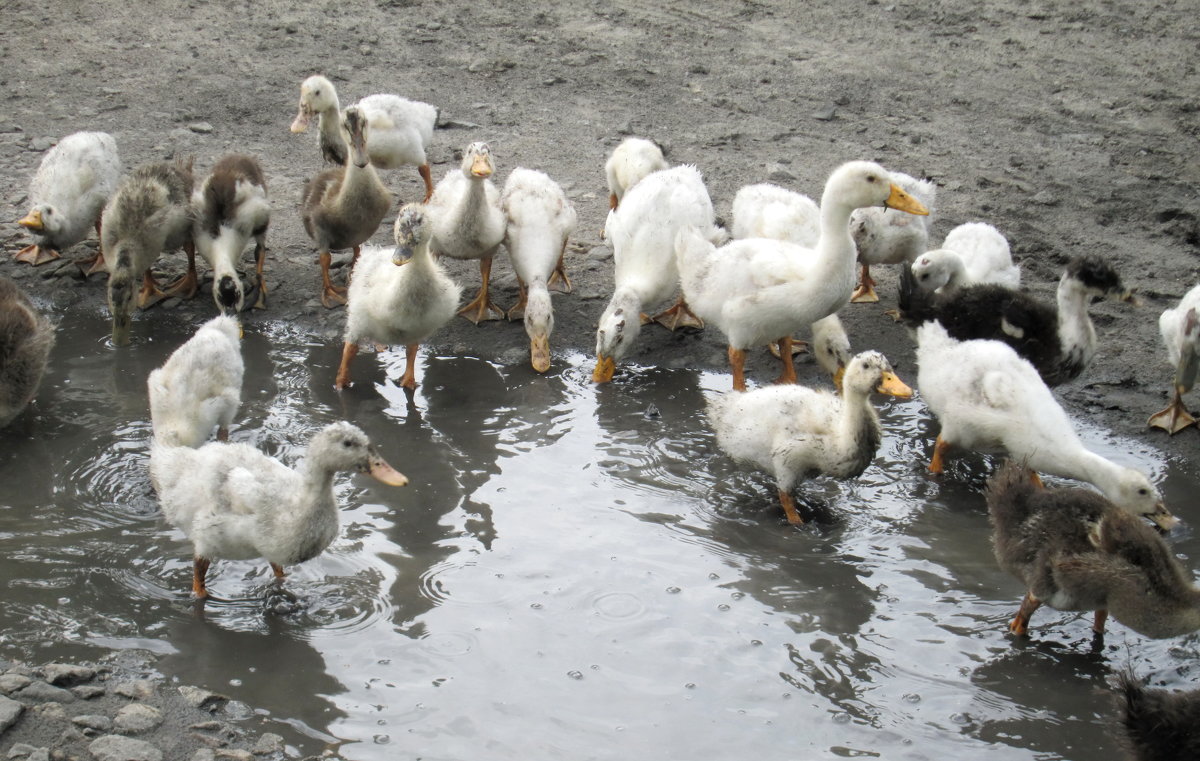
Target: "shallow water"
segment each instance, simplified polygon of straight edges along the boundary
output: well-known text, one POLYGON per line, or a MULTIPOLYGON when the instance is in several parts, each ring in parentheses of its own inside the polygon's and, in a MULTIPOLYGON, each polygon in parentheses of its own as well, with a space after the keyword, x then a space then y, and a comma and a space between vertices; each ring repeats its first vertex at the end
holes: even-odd
MULTIPOLYGON (((359 355, 355 387, 339 395, 331 386, 341 349, 275 321, 246 326, 244 404, 231 436, 294 463, 310 433, 341 417, 359 424, 412 483, 398 490, 356 475, 338 477, 343 533, 323 556, 291 569, 285 585, 295 602, 278 593, 265 563, 216 561, 209 588, 224 600, 197 610, 190 600, 190 546, 159 514, 147 472, 149 422, 144 379, 191 330, 163 313, 153 335, 118 351, 107 344, 103 315, 76 312, 63 317, 52 367, 36 407, 0 434, 0 656, 37 661, 102 655, 112 649, 146 648, 162 654, 156 665, 168 677, 210 688, 262 709, 307 753, 333 744, 353 759, 843 758, 1077 759, 1114 757, 1109 675, 1127 664, 1162 685, 1187 689, 1200 683, 1198 636, 1153 642, 1112 621, 1102 648, 1093 648, 1089 616, 1040 609, 1027 640, 1012 639, 1005 630, 1023 591, 992 560, 982 488, 991 460, 959 456, 939 482, 923 473, 935 429, 919 400, 880 403, 886 437, 875 464, 855 481, 811 481, 802 492, 823 517, 803 530, 786 526, 767 476, 738 467, 717 450, 703 414, 705 396, 728 388, 727 376, 686 370, 634 369, 601 389, 591 385, 589 358, 559 355, 549 376, 469 358, 423 355, 412 405, 395 383, 403 367, 402 351, 359 355)), ((1152 473, 1178 516, 1194 524, 1197 474, 1190 463, 1171 462, 1151 448, 1084 427, 1086 440, 1109 456, 1152 473)), ((1200 557, 1200 541, 1186 528, 1173 541, 1191 568, 1200 557)))

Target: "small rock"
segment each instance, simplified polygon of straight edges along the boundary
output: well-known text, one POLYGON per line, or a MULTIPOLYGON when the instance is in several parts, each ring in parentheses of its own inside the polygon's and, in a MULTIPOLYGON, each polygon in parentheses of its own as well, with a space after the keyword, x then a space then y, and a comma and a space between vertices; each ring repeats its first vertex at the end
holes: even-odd
POLYGON ((74 702, 76 698, 73 693, 65 689, 53 686, 41 681, 34 681, 16 694, 19 698, 41 702, 52 702, 67 703, 74 702))
POLYGON ((234 700, 229 700, 222 707, 224 714, 230 718, 236 720, 242 720, 250 718, 253 714, 253 710, 246 702, 234 700))
POLYGON ((27 759, 40 750, 45 752, 45 748, 38 748, 29 744, 23 743, 16 743, 10 749, 7 755, 7 759, 27 759))
POLYGON ((10 694, 29 685, 32 680, 24 675, 12 673, 8 673, 0 676, 0 691, 6 694, 10 694))
POLYGON ((9 698, 0 696, 0 733, 2 733, 15 723, 25 708, 20 702, 9 698))
POLYGON ((162 761, 163 753, 157 748, 147 742, 118 735, 105 735, 95 740, 88 746, 89 750, 98 761, 162 761))
POLYGON ((367 45, 361 45, 359 48, 359 52, 362 56, 366 57, 372 55, 373 51, 371 47, 367 45))
POLYGON ((777 162, 767 163, 767 179, 772 182, 779 183, 794 183, 797 179, 795 175, 783 165, 777 162))
POLYGON ((833 103, 820 108, 812 114, 813 118, 819 121, 830 121, 835 118, 837 107, 833 103))
POLYGON ((6 134, 11 133, 18 133, 23 131, 21 127, 15 124, 8 122, 0 123, 0 133, 6 134))
POLYGON ((1050 192, 1051 191, 1043 190, 1033 196, 1030 200, 1035 203, 1046 206, 1055 206, 1059 204, 1059 199, 1050 192))
POLYGON ((113 726, 113 720, 106 716, 97 714, 85 714, 75 716, 71 720, 75 725, 105 733, 110 732, 113 726))
POLYGON ((31 710, 37 715, 38 721, 47 721, 64 722, 68 719, 65 711, 60 703, 51 701, 34 706, 31 710))
POLYGON ((192 756, 191 761, 215 761, 215 752, 211 749, 203 748, 197 750, 192 756))
MULTIPOLYGON (((51 663, 43 667, 42 671, 46 681, 53 685, 68 687, 90 681, 95 678, 96 673, 94 669, 80 665, 56 663, 51 663)), ((74 262, 67 260, 59 269, 74 267, 74 262)))
POLYGON ((122 707, 117 713, 114 720, 115 731, 125 734, 137 734, 149 731, 160 725, 163 720, 162 714, 157 708, 141 703, 134 703, 122 707))
POLYGON ((71 692, 78 698, 85 700, 91 700, 103 696, 106 691, 101 685, 80 685, 75 687, 71 688, 71 692))
POLYGON ((220 749, 215 752, 216 759, 228 759, 231 761, 254 761, 254 757, 251 752, 241 749, 220 749))
POLYGON ((177 689, 187 702, 194 707, 212 712, 217 711, 229 701, 228 697, 200 688, 192 686, 182 686, 177 689))
POLYGON ((152 696, 155 690, 155 686, 152 680, 142 680, 125 681, 115 685, 114 690, 118 695, 136 700, 144 700, 152 696))
POLYGON ((48 150, 56 144, 57 140, 51 137, 39 137, 34 139, 30 143, 30 150, 41 152, 48 150))
POLYGON ((209 134, 213 132, 213 126, 207 122, 195 122, 187 125, 187 128, 191 131, 198 134, 209 134))
POLYGON ((284 751, 284 738, 278 734, 270 733, 264 733, 254 745, 250 751, 255 755, 268 755, 284 751))

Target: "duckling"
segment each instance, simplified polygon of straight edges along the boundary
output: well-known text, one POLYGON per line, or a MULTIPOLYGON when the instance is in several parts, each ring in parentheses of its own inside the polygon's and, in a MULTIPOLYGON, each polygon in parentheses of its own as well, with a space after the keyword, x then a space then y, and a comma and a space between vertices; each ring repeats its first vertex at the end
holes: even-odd
POLYGON ((650 140, 637 137, 627 137, 613 150, 605 164, 607 184, 610 191, 609 200, 610 210, 616 209, 624 195, 643 178, 653 172, 669 167, 659 145, 650 140))
POLYGON ((236 270, 236 264, 249 240, 254 237, 258 295, 253 306, 260 309, 266 307, 266 288, 262 273, 266 253, 265 238, 270 217, 270 208, 264 175, 258 161, 250 155, 231 154, 221 158, 193 196, 195 244, 199 252, 209 263, 214 275, 213 298, 219 311, 225 314, 236 314, 244 308, 244 291, 241 279, 236 270))
POLYGON ((772 386, 745 392, 727 393, 709 401, 709 417, 720 448, 735 459, 748 462, 772 473, 777 483, 778 496, 789 522, 797 526, 803 522, 790 492, 797 482, 813 475, 827 475, 843 479, 859 476, 872 461, 881 442, 882 432, 878 417, 868 398, 873 391, 905 398, 913 393, 894 373, 886 358, 877 352, 868 351, 853 357, 845 371, 844 396, 840 398, 829 392, 798 386, 772 386))
POLYGON ((269 562, 276 578, 284 578, 284 566, 315 558, 331 544, 338 532, 338 507, 333 490, 333 476, 340 471, 366 472, 387 485, 404 486, 408 479, 385 462, 359 428, 347 422, 334 422, 312 436, 300 467, 293 469, 243 443, 211 442, 197 449, 169 445, 156 440, 151 446, 150 473, 165 519, 185 533, 194 545, 193 592, 198 599, 207 599, 206 574, 213 559, 245 560, 263 557, 269 562))
POLYGON ((838 391, 841 391, 845 370, 852 357, 849 339, 839 318, 835 313, 813 323, 812 332, 813 355, 819 366, 830 374, 838 391))
POLYGON ((500 205, 507 219, 505 243, 520 283, 520 298, 507 314, 509 320, 523 318, 526 331, 530 339, 531 365, 536 372, 546 372, 550 365, 549 339, 554 327, 553 309, 548 285, 556 267, 561 266, 569 235, 575 230, 576 212, 561 187, 543 172, 519 167, 511 173, 501 194, 500 205))
POLYGON ((315 243, 318 251, 322 273, 322 303, 327 309, 346 303, 345 289, 333 285, 329 271, 332 259, 331 250, 352 248, 357 262, 360 246, 372 236, 382 221, 392 203, 392 195, 382 183, 370 161, 366 148, 367 119, 359 108, 353 106, 346 109, 341 118, 343 137, 349 146, 350 160, 343 168, 326 170, 315 177, 305 187, 302 199, 302 216, 305 230, 315 243))
POLYGON ((430 253, 432 224, 423 206, 407 205, 400 210, 394 225, 395 249, 380 247, 366 247, 351 276, 343 353, 335 384, 336 388, 343 389, 350 383, 350 363, 357 354, 359 342, 367 339, 406 346, 406 366, 400 386, 410 390, 416 389, 415 366, 419 343, 426 339, 453 318, 461 295, 461 289, 440 267, 430 253))
POLYGON ((594 383, 603 383, 612 380, 617 362, 631 350, 643 322, 658 321, 672 330, 680 326, 704 327, 680 297, 673 306, 653 318, 643 316, 642 309, 664 302, 678 290, 679 275, 672 246, 676 232, 687 226, 694 226, 708 243, 722 243, 726 235, 715 223, 715 213, 701 174, 694 166, 682 165, 649 174, 628 192, 617 209, 609 212, 606 223, 606 236, 613 248, 614 292, 599 320, 596 342, 597 361, 593 374, 594 383))
POLYGON ((143 285, 137 296, 137 307, 146 308, 168 296, 181 293, 194 294, 196 283, 190 200, 193 187, 192 162, 188 161, 160 162, 139 166, 123 180, 104 209, 101 231, 102 250, 106 252, 108 271, 107 297, 112 319, 112 342, 117 345, 129 344, 132 313, 135 301, 134 287, 137 279, 142 279, 143 285), (150 269, 161 252, 181 248, 188 254, 188 274, 164 291, 159 288, 150 269))
POLYGON ((1119 465, 1085 448, 1073 429, 1070 420, 1034 367, 1005 343, 989 340, 956 341, 939 322, 927 322, 917 330, 918 387, 927 405, 942 424, 928 470, 941 474, 947 449, 952 445, 983 452, 1005 452, 1032 470, 1091 483, 1112 502, 1134 514, 1143 515, 1169 530, 1177 521, 1164 506, 1161 495, 1145 475, 1133 469, 1119 465))
POLYGON ((0 428, 5 427, 23 411, 36 394, 46 368, 50 352, 55 342, 54 328, 49 321, 39 312, 15 283, 7 277, 0 276, 0 428))
POLYGON ((163 365, 150 373, 147 383, 153 433, 156 441, 167 446, 199 447, 207 440, 216 426, 218 441, 227 441, 229 428, 240 405, 244 368, 240 347, 241 329, 234 317, 221 314, 202 325, 191 338, 174 351, 163 365))
POLYGON ((1148 421, 1149 426, 1165 430, 1172 435, 1195 423, 1182 401, 1182 395, 1193 387, 1200 362, 1200 320, 1197 315, 1200 310, 1200 286, 1196 286, 1185 295, 1175 309, 1164 310, 1159 319, 1160 333, 1167 351, 1169 362, 1176 370, 1174 381, 1175 391, 1173 400, 1167 408, 1151 416, 1148 421))
POLYGON ((477 296, 458 312, 477 325, 483 321, 503 318, 504 312, 490 299, 489 284, 493 257, 504 238, 506 221, 499 204, 499 193, 490 178, 496 169, 489 146, 486 142, 472 142, 464 152, 460 168, 449 170, 434 190, 427 209, 433 223, 433 250, 436 254, 462 260, 479 259, 481 285, 477 296))
POLYGON ((959 225, 946 236, 941 249, 921 253, 910 267, 919 287, 926 291, 948 293, 962 286, 979 283, 993 283, 1011 289, 1020 288, 1020 267, 1013 263, 1007 239, 993 226, 986 223, 975 222, 959 225))
POLYGON ((1031 362, 1048 385, 1056 386, 1078 377, 1094 358, 1097 347, 1096 333, 1087 311, 1088 304, 1098 297, 1138 305, 1138 299, 1123 284, 1119 275, 1106 261, 1096 255, 1085 255, 1071 260, 1060 280, 1057 289, 1057 309, 1026 293, 995 284, 970 285, 944 295, 927 294, 915 286, 910 270, 901 270, 900 307, 906 318, 912 325, 933 319, 943 324, 951 336, 962 341, 975 338, 1001 340, 1031 362))
MULTIPOLYGON (((41 239, 35 244, 21 249, 13 258, 36 266, 60 257, 60 251, 83 240, 93 225, 100 237, 100 213, 119 183, 121 164, 115 140, 109 134, 100 132, 77 132, 65 137, 44 156, 30 184, 31 211, 18 222, 41 239)), ((104 269, 103 249, 92 259, 81 263, 86 275, 104 269)))
MULTIPOLYGON (((868 269, 871 265, 904 263, 905 268, 920 254, 927 250, 931 218, 889 213, 890 205, 882 208, 861 208, 854 211, 850 219, 850 228, 857 252, 857 258, 861 265, 861 276, 850 300, 855 303, 871 303, 879 301, 868 269)), ((932 214, 936 198, 936 184, 927 180, 918 180, 904 173, 892 173, 893 181, 902 191, 922 204, 932 214)))
POLYGON ((1002 568, 1022 581, 1028 588, 1019 611, 1008 627, 1016 635, 1026 635, 1031 614, 1044 602, 1059 610, 1095 610, 1093 630, 1102 635, 1108 614, 1140 634, 1156 639, 1177 636, 1200 629, 1200 593, 1161 537, 1145 522, 1089 489, 1045 489, 1031 478, 1027 469, 1009 461, 989 482, 987 497, 995 557, 1002 568))
MULTIPOLYGON (((389 94, 374 94, 361 99, 356 105, 368 124, 366 148, 373 166, 385 170, 410 165, 417 167, 425 187, 424 202, 428 202, 433 190, 430 167, 427 157, 439 111, 432 105, 389 94)), ((337 93, 331 81, 321 75, 314 75, 302 82, 298 113, 291 127, 291 133, 306 132, 313 114, 317 114, 321 151, 326 161, 344 166, 351 151, 339 125, 342 119, 337 93)))
POLYGON ((757 238, 768 238, 787 241, 810 248, 815 247, 820 237, 820 210, 817 204, 807 196, 770 183, 761 183, 741 187, 733 199, 732 210, 734 239, 757 238))
POLYGON ((1122 724, 1126 743, 1130 751, 1132 761, 1193 761, 1200 757, 1200 734, 1195 730, 1200 724, 1200 689, 1177 691, 1144 688, 1130 671, 1126 670, 1119 673, 1119 696, 1123 711, 1122 724))
POLYGON ((684 297, 699 318, 716 324, 726 335, 734 390, 745 390, 745 349, 779 339, 784 368, 777 382, 797 382, 790 347, 793 332, 835 312, 848 301, 853 288, 855 247, 847 229, 852 210, 875 204, 918 215, 928 213, 924 206, 893 183, 887 170, 871 162, 854 161, 842 165, 829 176, 820 206, 820 235, 816 247, 810 248, 785 241, 761 238, 736 240, 718 249, 693 230, 685 229, 676 238, 676 253, 684 297))

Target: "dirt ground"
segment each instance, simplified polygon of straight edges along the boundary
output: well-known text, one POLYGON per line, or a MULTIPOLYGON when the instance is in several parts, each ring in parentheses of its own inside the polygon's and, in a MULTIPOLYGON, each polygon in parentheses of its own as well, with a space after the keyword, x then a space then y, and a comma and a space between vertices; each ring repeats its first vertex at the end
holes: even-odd
MULTIPOLYGON (((394 92, 441 107, 432 153, 435 181, 456 164, 454 153, 474 139, 492 144, 500 183, 518 164, 545 170, 568 190, 581 219, 567 256, 576 291, 557 297, 553 349, 592 352, 595 324, 612 288, 611 252, 599 238, 607 209, 603 161, 623 135, 648 135, 666 146, 671 163, 695 163, 703 172, 719 214, 728 219, 732 195, 744 184, 769 180, 819 198, 826 175, 845 160, 866 158, 939 184, 932 243, 963 221, 987 220, 1008 236, 1029 289, 1049 299, 1066 260, 1089 251, 1107 256, 1147 303, 1141 310, 1105 302, 1091 310, 1103 345, 1092 368, 1059 391, 1071 409, 1123 434, 1143 436, 1186 457, 1196 450, 1194 429, 1171 439, 1145 429, 1145 417, 1165 404, 1171 376, 1157 332, 1157 316, 1197 281, 1200 105, 1195 4, 1087 0, 1075 3, 853 0, 788 4, 630 0, 544 4, 406 0, 371 2, 138 2, 48 3, 2 0, 0 16, 9 32, 0 44, 0 242, 12 252, 30 240, 15 222, 26 212, 28 181, 52 141, 76 130, 103 130, 115 135, 126 167, 174 156, 194 156, 200 177, 226 151, 258 155, 266 171, 274 208, 269 239, 270 308, 246 320, 290 319, 325 335, 335 356, 345 310, 328 312, 317 304, 318 266, 297 211, 302 184, 323 166, 314 134, 290 135, 301 80, 318 71, 334 80, 344 105, 373 92, 394 92)), ((841 311, 855 349, 884 349, 902 375, 915 376, 911 339, 881 312, 894 302, 895 273, 882 268, 881 305, 849 305, 841 311)), ((103 314, 103 277, 82 281, 70 266, 32 269, 3 255, 0 267, 54 311, 81 304, 103 314)), ((721 334, 673 335, 654 325, 643 331, 633 362, 721 369, 726 365, 721 334)), ((527 342, 520 324, 471 324, 460 318, 434 339, 444 349, 524 362, 527 342)), ((167 308, 202 320, 215 311, 206 288, 194 302, 157 307, 135 319, 134 340, 167 308)), ((406 168, 382 175, 401 201, 420 200, 419 174, 406 168)), ((516 282, 503 253, 495 269, 495 296, 505 308, 516 300, 516 282)), ((764 382, 777 372, 765 353, 750 364, 751 381, 764 382)), ((469 295, 479 284, 475 266, 450 264, 469 295)), ((818 377, 811 358, 798 359, 801 381, 818 377)), ((183 257, 171 253, 158 268, 178 271, 183 257)), ((76 259, 89 253, 95 238, 67 253, 76 259)), ((372 241, 390 241, 390 216, 372 241)))

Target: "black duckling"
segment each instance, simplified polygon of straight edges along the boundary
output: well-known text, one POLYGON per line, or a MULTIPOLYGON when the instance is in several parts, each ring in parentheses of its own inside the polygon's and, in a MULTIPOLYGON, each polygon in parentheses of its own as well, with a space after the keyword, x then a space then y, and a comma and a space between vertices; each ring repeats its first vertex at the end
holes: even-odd
POLYGON ((38 312, 17 285, 6 277, 0 276, 0 428, 4 427, 22 412, 35 395, 45 370, 49 354, 55 342, 54 329, 48 320, 38 312))
POLYGON ((1041 302, 1026 292, 995 284, 976 284, 957 289, 947 294, 933 294, 918 287, 915 277, 909 268, 901 268, 899 304, 903 318, 915 326, 932 319, 941 322, 951 337, 961 341, 973 339, 993 339, 1005 342, 1033 365, 1048 386, 1056 386, 1078 377, 1096 355, 1097 335, 1086 309, 1092 299, 1101 298, 1137 303, 1132 292, 1124 286, 1118 273, 1100 257, 1088 254, 1071 260, 1059 282, 1055 306, 1041 302))
POLYGON ((1017 615, 1008 627, 1013 634, 1026 635, 1030 617, 1043 602, 1057 609, 1071 611, 1095 610, 1093 630, 1102 635, 1107 614, 1142 635, 1156 639, 1177 636, 1200 629, 1200 593, 1161 537, 1143 519, 1124 511, 1096 492, 1082 488, 1044 489, 1027 469, 1010 461, 989 481, 987 498, 993 531, 993 548, 999 566, 1025 583, 1027 591, 1017 615))
POLYGON ((1119 675, 1120 697, 1123 709, 1122 723, 1127 747, 1131 759, 1135 761, 1194 761, 1200 757, 1200 689, 1183 692, 1160 689, 1148 689, 1142 686, 1131 672, 1125 671, 1119 675))

